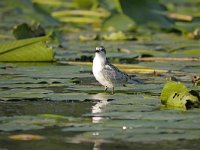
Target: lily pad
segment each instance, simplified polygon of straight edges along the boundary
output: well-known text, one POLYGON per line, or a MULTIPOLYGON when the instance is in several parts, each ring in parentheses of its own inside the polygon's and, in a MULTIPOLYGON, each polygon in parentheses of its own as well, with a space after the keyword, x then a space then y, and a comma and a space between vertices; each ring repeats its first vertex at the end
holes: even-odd
POLYGON ((191 107, 191 105, 194 105, 199 103, 199 96, 192 94, 194 92, 188 90, 182 83, 178 82, 175 82, 171 81, 166 83, 163 89, 160 97, 162 104, 166 105, 166 107, 178 108, 182 108, 182 109, 186 110, 186 109, 191 107))
POLYGON ((17 131, 22 130, 20 131, 33 130, 43 129, 46 127, 58 126, 62 127, 71 126, 74 124, 81 125, 79 124, 86 123, 86 125, 89 121, 89 119, 85 119, 69 117, 54 117, 56 116, 50 117, 46 115, 42 115, 40 116, 21 116, 5 117, 1 117, 0 120, 0 131, 17 131))
POLYGON ((43 36, 45 36, 45 31, 43 27, 39 24, 36 24, 31 26, 25 23, 21 24, 20 24, 14 27, 13 32, 14 35, 16 39, 24 39, 36 37, 43 36))
POLYGON ((121 31, 117 31, 119 32, 111 32, 113 33, 103 35, 103 39, 108 40, 114 41, 121 40, 131 40, 135 39, 135 37, 131 35, 128 35, 121 31))
POLYGON ((134 21, 130 18, 124 14, 116 14, 114 15, 113 15, 106 20, 104 22, 102 28, 102 30, 113 31, 119 31, 117 30, 124 31, 131 31, 135 29, 136 27, 136 25, 134 21))
POLYGON ((22 141, 31 141, 40 140, 44 139, 44 137, 39 135, 27 134, 16 134, 18 135, 13 135, 9 136, 10 139, 22 141))
POLYGON ((171 28, 173 23, 168 19, 160 13, 165 11, 163 7, 159 4, 157 0, 152 1, 146 0, 135 1, 129 0, 123 1, 125 0, 119 0, 121 5, 121 7, 124 13, 131 18, 138 24, 145 24, 145 23, 150 25, 151 24, 155 24, 158 26, 164 27, 167 28, 171 28))
POLYGON ((12 15, 7 15, 6 19, 7 25, 10 25, 10 23, 14 25, 14 23, 19 22, 20 19, 20 23, 22 20, 28 22, 35 21, 39 22, 46 26, 53 25, 60 25, 58 24, 60 23, 49 14, 44 12, 46 11, 37 5, 34 5, 31 0, 12 0, 6 1, 8 0, 2 0, 2 6, 6 6, 8 12, 5 14, 10 14, 12 15), (16 19, 11 17, 14 17, 13 16, 17 18, 17 20, 14 20, 16 19), (9 20, 11 18, 13 19, 9 20))
POLYGON ((30 61, 53 61, 53 57, 54 53, 52 48, 47 48, 46 42, 49 40, 49 37, 45 36, 46 37, 32 38, 23 40, 19 40, 15 41, 7 42, 0 43, 0 61, 30 61))

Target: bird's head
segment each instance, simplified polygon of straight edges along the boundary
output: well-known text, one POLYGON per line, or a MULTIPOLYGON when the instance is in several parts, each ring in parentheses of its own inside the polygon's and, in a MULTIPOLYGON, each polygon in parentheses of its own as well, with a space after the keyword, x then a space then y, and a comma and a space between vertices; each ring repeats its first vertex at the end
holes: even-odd
POLYGON ((100 55, 104 57, 106 56, 106 51, 104 47, 103 46, 99 46, 95 48, 95 53, 96 55, 100 55))

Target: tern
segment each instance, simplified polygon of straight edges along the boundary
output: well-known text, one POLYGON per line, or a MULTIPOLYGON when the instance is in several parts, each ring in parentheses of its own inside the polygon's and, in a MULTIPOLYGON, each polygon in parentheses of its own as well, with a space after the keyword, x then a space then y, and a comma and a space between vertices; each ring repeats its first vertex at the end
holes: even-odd
POLYGON ((105 87, 105 91, 109 90, 107 89, 112 89, 112 94, 114 94, 114 90, 115 86, 120 84, 122 85, 126 83, 135 83, 139 81, 135 80, 134 80, 127 74, 121 71, 116 67, 110 63, 109 62, 106 57, 106 50, 103 46, 99 46, 95 48, 95 56, 93 60, 93 64, 92 69, 93 74, 97 81, 105 87))

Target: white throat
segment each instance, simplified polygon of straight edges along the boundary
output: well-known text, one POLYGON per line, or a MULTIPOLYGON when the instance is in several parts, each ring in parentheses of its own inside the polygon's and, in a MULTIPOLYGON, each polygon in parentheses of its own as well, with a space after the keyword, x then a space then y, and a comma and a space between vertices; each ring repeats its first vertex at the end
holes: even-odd
POLYGON ((107 56, 103 55, 97 53, 96 52, 95 57, 93 61, 93 70, 99 70, 100 68, 100 70, 105 66, 106 62, 106 57, 107 56))

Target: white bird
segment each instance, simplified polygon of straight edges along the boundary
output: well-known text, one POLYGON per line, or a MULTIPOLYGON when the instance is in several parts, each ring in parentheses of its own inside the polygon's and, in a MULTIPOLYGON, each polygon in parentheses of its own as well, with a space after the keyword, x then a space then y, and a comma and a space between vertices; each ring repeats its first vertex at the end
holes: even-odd
POLYGON ((112 94, 114 94, 114 89, 117 84, 133 83, 137 82, 132 79, 125 73, 121 71, 116 67, 109 63, 107 59, 106 58, 106 51, 104 47, 102 46, 98 46, 100 47, 96 47, 95 52, 95 56, 93 60, 93 64, 92 68, 93 74, 97 81, 105 87, 105 91, 106 90, 109 88, 113 89, 112 90, 112 94))

